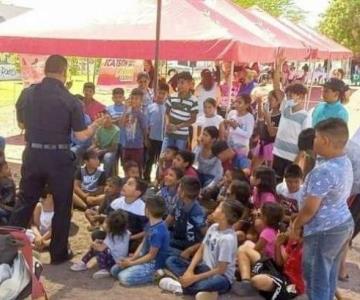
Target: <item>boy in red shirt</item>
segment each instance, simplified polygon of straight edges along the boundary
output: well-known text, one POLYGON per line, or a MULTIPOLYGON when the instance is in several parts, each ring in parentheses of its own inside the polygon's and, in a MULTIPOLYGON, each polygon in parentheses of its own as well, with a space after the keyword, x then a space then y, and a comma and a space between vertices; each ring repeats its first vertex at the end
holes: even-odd
POLYGON ((277 237, 275 248, 275 266, 272 261, 260 261, 253 267, 253 273, 257 275, 251 278, 252 286, 259 291, 261 295, 270 300, 285 300, 292 299, 305 292, 305 286, 303 278, 302 261, 302 252, 303 254, 302 240, 296 239, 287 233, 279 233, 277 237))

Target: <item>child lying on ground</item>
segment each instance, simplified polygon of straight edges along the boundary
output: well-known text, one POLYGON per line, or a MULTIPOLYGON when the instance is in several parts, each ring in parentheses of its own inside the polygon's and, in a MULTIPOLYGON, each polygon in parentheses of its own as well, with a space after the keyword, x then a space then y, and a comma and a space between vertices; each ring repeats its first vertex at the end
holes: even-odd
POLYGON ((71 270, 76 271, 83 271, 87 270, 87 263, 95 256, 100 270, 94 273, 92 278, 97 279, 108 277, 110 276, 109 270, 119 261, 128 255, 130 235, 130 233, 127 229, 127 214, 121 211, 114 211, 105 219, 105 229, 106 235, 103 237, 99 236, 94 238, 89 250, 82 258, 80 262, 76 263, 71 266, 71 270))

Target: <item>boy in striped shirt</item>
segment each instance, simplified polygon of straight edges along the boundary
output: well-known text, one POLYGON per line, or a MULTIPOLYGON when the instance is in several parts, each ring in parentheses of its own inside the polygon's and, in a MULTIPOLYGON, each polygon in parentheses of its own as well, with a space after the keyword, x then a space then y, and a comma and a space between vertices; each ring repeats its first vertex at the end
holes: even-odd
POLYGON ((162 152, 169 146, 176 146, 179 150, 183 150, 187 148, 187 143, 189 135, 189 128, 196 120, 196 116, 198 112, 198 102, 191 92, 193 78, 189 72, 182 72, 178 74, 178 84, 177 82, 178 93, 170 97, 169 98, 166 103, 165 130, 165 135, 162 147, 162 152))

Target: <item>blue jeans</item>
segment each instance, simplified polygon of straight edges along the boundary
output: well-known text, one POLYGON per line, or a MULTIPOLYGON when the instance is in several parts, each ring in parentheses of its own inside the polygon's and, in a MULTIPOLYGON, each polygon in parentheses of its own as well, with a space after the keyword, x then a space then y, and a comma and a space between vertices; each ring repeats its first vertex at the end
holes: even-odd
POLYGON ((147 284, 153 282, 156 270, 155 266, 155 262, 152 262, 133 266, 123 269, 119 265, 115 265, 111 268, 111 272, 112 276, 118 279, 122 285, 127 286, 133 286, 147 284))
POLYGON ((175 146, 180 150, 186 150, 187 148, 187 139, 177 139, 173 137, 165 136, 163 142, 161 150, 161 152, 164 152, 167 148, 169 146, 175 146))
POLYGON ((104 171, 107 178, 111 176, 112 172, 112 167, 113 169, 116 159, 116 152, 107 152, 103 157, 104 171))
MULTIPOLYGON (((229 280, 223 275, 214 275, 212 276, 194 283, 190 286, 183 289, 183 293, 189 295, 195 295, 199 292, 217 292, 221 294, 228 292, 231 288, 231 284, 229 280)), ((176 256, 170 256, 166 261, 166 268, 178 277, 182 276, 186 271, 190 264, 190 262, 180 257, 176 256)), ((209 271, 211 269, 202 263, 195 268, 194 273, 199 274, 209 271)))
POLYGON ((310 300, 333 300, 334 298, 340 262, 342 253, 347 243, 351 238, 354 226, 354 223, 351 217, 348 221, 327 231, 320 232, 304 237, 303 250, 303 258, 304 278, 306 282, 307 290, 307 294, 310 300))
POLYGON ((3 151, 5 150, 5 138, 0 136, 0 150, 3 151))

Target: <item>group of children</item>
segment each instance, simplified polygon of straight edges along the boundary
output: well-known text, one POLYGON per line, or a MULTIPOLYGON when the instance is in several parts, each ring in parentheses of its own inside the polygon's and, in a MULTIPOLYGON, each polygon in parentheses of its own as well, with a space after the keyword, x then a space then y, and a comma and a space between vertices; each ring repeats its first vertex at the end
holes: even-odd
MULTIPOLYGON (((191 74, 184 72, 178 74, 177 94, 169 97, 169 87, 161 82, 154 98, 147 86, 149 79, 145 72, 138 75, 139 87, 133 90, 126 105, 123 89, 113 90, 114 104, 106 109, 103 126, 99 128, 92 146, 84 149, 79 160, 82 164, 75 174, 73 205, 84 211, 92 241, 88 250, 79 261, 70 266, 73 271, 87 271, 89 261, 95 257, 100 269, 92 275, 94 279, 112 276, 125 286, 140 285, 156 281, 161 289, 179 294, 196 295, 197 300, 216 299, 218 294, 225 293, 231 289, 242 298, 259 294, 268 299, 291 299, 306 291, 311 300, 328 299, 335 293, 336 281, 334 277, 342 248, 348 240, 351 227, 346 201, 351 183, 340 179, 349 178, 352 169, 343 153, 348 136, 345 113, 341 113, 340 119, 326 115, 334 108, 323 106, 315 108, 316 124, 309 134, 310 116, 304 107, 307 90, 302 84, 296 83, 286 88, 285 93, 277 89, 269 93, 266 105, 260 97, 254 100, 248 95, 242 93, 235 101, 225 120, 217 114, 217 103, 212 97, 203 101, 203 114, 197 119, 198 104, 191 91, 193 84, 191 74), (326 238, 326 231, 334 228, 329 224, 334 218, 337 231, 333 233, 335 259, 330 262, 317 262, 318 273, 316 279, 311 273, 310 261, 315 264, 313 252, 318 254, 318 260, 325 259, 323 255, 315 246, 318 241, 326 238), (118 158, 122 161, 124 177, 113 176, 117 170, 115 166, 118 158), (150 184, 152 169, 156 162, 157 167, 154 181, 150 184), (321 156, 321 163, 313 168, 316 154, 321 156), (323 277, 323 289, 319 288, 319 277, 323 277), (190 128, 195 128, 196 134, 192 134, 190 128), (99 166, 102 160, 105 170, 99 166), (303 261, 303 250, 307 258, 303 261)), ((31 229, 28 234, 37 249, 42 250, 49 246, 53 208, 51 191, 46 190, 35 210, 31 229)), ((4 223, 9 218, 15 197, 8 197, 1 189, 0 216, 4 223)), ((333 103, 343 87, 337 80, 326 84, 325 100, 333 103)), ((7 182, 6 192, 10 193, 16 186, 10 187, 11 175, 4 160, 0 165, 0 182, 7 182)), ((92 86, 86 86, 88 96, 84 108, 96 117, 95 108, 103 109, 91 102, 92 86)))

